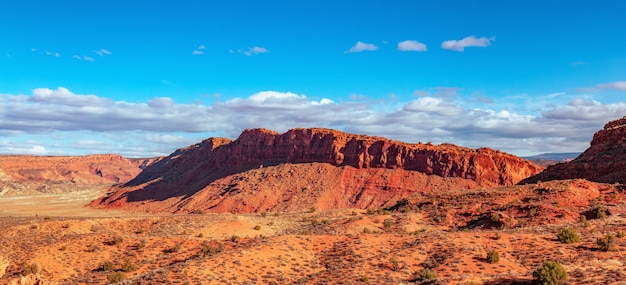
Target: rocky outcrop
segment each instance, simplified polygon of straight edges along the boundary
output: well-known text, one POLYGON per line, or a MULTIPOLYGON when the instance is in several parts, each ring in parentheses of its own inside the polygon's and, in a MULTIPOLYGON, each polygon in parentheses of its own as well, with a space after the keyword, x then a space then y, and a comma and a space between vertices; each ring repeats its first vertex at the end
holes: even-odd
POLYGON ((613 183, 617 182, 622 183, 626 182, 626 117, 607 123, 602 130, 595 133, 588 149, 570 162, 549 166, 546 170, 539 174, 524 180, 520 183, 533 183, 539 181, 562 180, 566 179, 581 178, 593 181, 607 183, 613 183))
POLYGON ((71 185, 89 185, 123 183, 129 181, 141 172, 140 165, 149 165, 152 159, 136 159, 132 161, 119 155, 106 154, 98 155, 76 156, 43 156, 21 155, 6 155, 0 156, 0 195, 11 195, 32 194, 42 192, 48 193, 73 191, 71 185))
MULTIPOLYGON (((184 209, 188 205, 203 209, 215 209, 216 205, 211 199, 223 199, 234 191, 247 192, 246 183, 229 181, 236 175, 241 181, 250 180, 245 174, 252 170, 265 168, 265 179, 276 178, 276 183, 306 188, 308 185, 300 185, 303 178, 311 183, 322 183, 346 179, 347 183, 328 185, 315 191, 337 191, 325 194, 329 198, 337 195, 358 196, 362 189, 373 189, 372 195, 391 189, 405 194, 430 189, 424 181, 436 179, 440 188, 510 185, 539 172, 543 169, 526 160, 492 149, 472 149, 446 144, 436 146, 431 144, 409 144, 378 137, 349 134, 333 130, 317 129, 294 129, 282 134, 263 129, 247 129, 235 140, 211 138, 192 146, 178 150, 171 155, 153 163, 135 178, 124 185, 115 189, 113 194, 95 201, 92 205, 103 207, 124 207, 129 203, 139 205, 158 202, 168 211, 184 209), (407 184, 401 179, 390 179, 395 171, 402 177, 413 177, 412 184, 407 184), (294 165, 289 170, 293 174, 285 175, 279 166, 286 164, 294 165), (327 169, 328 175, 314 175, 315 171, 308 168, 315 163, 312 169, 327 169), (198 197, 202 193, 204 204, 199 204, 193 200, 198 197)), ((367 206, 347 197, 344 201, 331 207, 367 206)), ((242 207, 241 211, 257 211, 259 207, 242 207)), ((219 208, 223 210, 236 208, 236 203, 227 202, 232 206, 219 208)), ((383 204, 387 201, 376 201, 375 205, 383 204)), ((285 193, 274 193, 278 198, 285 193)), ((403 195, 391 195, 397 198, 403 195)))

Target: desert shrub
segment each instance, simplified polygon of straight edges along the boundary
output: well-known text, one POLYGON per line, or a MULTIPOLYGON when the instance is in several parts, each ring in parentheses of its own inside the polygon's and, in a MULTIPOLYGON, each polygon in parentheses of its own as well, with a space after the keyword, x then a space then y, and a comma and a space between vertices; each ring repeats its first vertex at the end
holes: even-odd
POLYGON ((180 251, 181 247, 182 247, 181 244, 178 243, 176 244, 172 247, 168 248, 163 251, 166 253, 175 253, 179 251, 180 251))
POLYGON ((141 242, 137 242, 135 246, 137 250, 143 249, 145 246, 145 241, 139 241, 141 242))
POLYGON ((376 210, 374 209, 369 208, 371 209, 367 209, 366 212, 367 215, 374 215, 376 212, 376 210))
POLYGON ((67 250, 67 246, 64 245, 60 247, 59 250, 59 251, 63 251, 67 250))
POLYGON ((39 271, 39 267, 37 264, 33 263, 24 267, 24 268, 21 272, 22 275, 25 276, 32 274, 37 274, 39 271))
POLYGON ((123 238, 120 236, 115 236, 115 237, 106 243, 109 245, 115 245, 119 244, 123 242, 123 238))
POLYGON ((261 217, 266 217, 267 216, 267 212, 262 212, 260 213, 261 217))
POLYGON ((392 226, 394 221, 391 219, 386 219, 383 221, 383 225, 385 229, 390 229, 392 226))
POLYGON ((201 215, 208 213, 206 211, 202 210, 196 210, 192 213, 196 214, 201 215))
POLYGON ((260 225, 256 225, 254 228, 256 231, 257 229, 257 231, 261 229, 261 226, 260 225))
POLYGON ((596 218, 601 219, 603 219, 607 217, 608 213, 608 209, 602 206, 598 206, 600 207, 596 207, 594 210, 596 218))
POLYGON ((369 228, 365 227, 363 229, 363 233, 366 234, 371 234, 372 232, 369 228))
POLYGON ((500 258, 499 252, 495 250, 491 250, 487 252, 487 256, 486 259, 489 263, 494 264, 499 262, 500 258))
POLYGON ((417 272, 410 281, 413 282, 419 281, 420 282, 429 281, 433 281, 437 279, 438 278, 437 273, 429 269, 425 268, 417 272))
POLYGON ((500 217, 499 213, 496 212, 492 212, 490 216, 490 220, 495 223, 495 222, 499 222, 500 221, 500 217))
POLYGON ((359 280, 363 282, 365 282, 369 281, 369 277, 366 275, 362 275, 359 280))
POLYGON ((580 218, 580 222, 583 226, 584 227, 588 227, 588 223, 587 218, 585 215, 581 215, 580 218))
POLYGON ((218 244, 213 244, 204 245, 201 249, 202 254, 203 252, 203 256, 211 256, 220 252, 223 251, 223 245, 218 243, 218 244))
POLYGON ((626 236, 625 232, 623 231, 618 231, 616 235, 617 238, 622 238, 626 236))
POLYGON ((107 275, 107 279, 110 284, 118 283, 123 281, 127 278, 125 273, 123 272, 113 272, 107 275))
POLYGON ((110 261, 106 261, 106 262, 101 263, 98 268, 99 270, 104 271, 111 271, 115 269, 115 265, 114 263, 110 261))
POLYGON ((567 280, 567 273, 564 268, 561 264, 555 261, 546 261, 533 272, 533 279, 536 284, 547 285, 557 285, 563 281, 567 280))
POLYGON ((196 236, 199 238, 203 238, 204 236, 204 234, 202 233, 200 233, 196 236))
POLYGON ((616 248, 616 237, 610 234, 609 234, 602 238, 598 238, 596 242, 600 250, 605 251, 614 251, 616 248))
POLYGON ((580 237, 578 233, 577 232, 570 228, 562 228, 557 235, 558 240, 563 243, 567 244, 576 243, 580 241, 580 237))
POLYGON ((122 265, 122 271, 126 272, 130 272, 135 270, 136 268, 136 266, 132 261, 128 260, 122 265))

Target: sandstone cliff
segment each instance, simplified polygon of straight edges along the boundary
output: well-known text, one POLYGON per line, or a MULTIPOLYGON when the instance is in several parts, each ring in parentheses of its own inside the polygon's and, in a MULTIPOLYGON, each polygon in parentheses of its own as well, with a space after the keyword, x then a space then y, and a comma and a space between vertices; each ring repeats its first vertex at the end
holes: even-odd
POLYGON ((245 130, 236 140, 211 138, 192 146, 178 150, 171 155, 152 164, 135 178, 122 186, 114 188, 111 195, 95 201, 91 204, 98 207, 123 207, 153 211, 188 212, 199 209, 218 212, 229 211, 240 211, 244 212, 311 207, 328 208, 381 206, 420 191, 445 190, 482 186, 511 185, 543 169, 528 161, 502 152, 489 149, 470 149, 447 144, 437 146, 430 144, 410 144, 377 137, 349 134, 327 129, 294 129, 282 134, 263 129, 245 130))
POLYGON ((524 180, 520 183, 533 183, 539 181, 562 180, 566 179, 581 178, 593 181, 607 183, 613 183, 617 182, 622 183, 626 182, 626 117, 607 123, 602 130, 595 133, 588 149, 570 162, 549 166, 546 170, 539 174, 524 180))

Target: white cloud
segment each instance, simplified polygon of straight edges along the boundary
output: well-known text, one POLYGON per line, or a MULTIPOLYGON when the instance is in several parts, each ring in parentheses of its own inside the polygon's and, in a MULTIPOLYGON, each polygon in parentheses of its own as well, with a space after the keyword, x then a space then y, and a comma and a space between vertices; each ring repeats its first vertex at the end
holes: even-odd
POLYGON ((203 45, 200 45, 198 48, 198 50, 203 50, 207 48, 203 45))
POLYGON ((600 129, 608 121, 622 117, 626 112, 626 102, 608 104, 586 97, 573 97, 563 104, 564 95, 554 97, 544 96, 539 100, 546 100, 540 112, 531 113, 516 106, 510 108, 496 104, 475 106, 476 97, 472 95, 464 97, 459 88, 449 87, 434 87, 409 101, 396 101, 364 100, 362 95, 336 102, 328 98, 311 98, 303 94, 270 90, 255 93, 245 97, 220 100, 208 105, 200 103, 184 104, 167 97, 156 97, 143 102, 131 102, 117 101, 92 94, 76 94, 66 88, 60 87, 55 89, 37 88, 27 95, 0 94, 0 153, 23 153, 68 154, 102 152, 114 152, 132 156, 164 155, 210 136, 224 136, 235 138, 243 129, 263 127, 282 132, 295 127, 327 127, 354 133, 376 135, 409 142, 430 141, 437 143, 447 142, 473 147, 490 147, 520 154, 548 152, 582 151, 587 147, 594 132, 600 129))
POLYGON ((257 54, 267 53, 271 52, 267 49, 263 47, 254 46, 254 47, 246 49, 247 50, 241 49, 239 49, 238 52, 247 56, 251 56, 257 54))
POLYGON ((91 57, 87 56, 85 56, 73 55, 72 58, 80 60, 83 60, 93 62, 95 61, 95 59, 91 57))
POLYGON ((113 54, 109 51, 105 49, 101 49, 94 51, 96 54, 102 57, 104 57, 105 55, 109 55, 113 54))
POLYGON ((367 51, 374 51, 378 49, 378 46, 374 45, 376 44, 369 43, 365 43, 360 41, 356 41, 358 42, 347 51, 344 53, 351 53, 367 51))
POLYGON ((205 53, 202 51, 198 50, 194 50, 193 52, 192 50, 192 55, 202 55, 205 53))
POLYGON ((613 90, 626 91, 626 81, 615 81, 617 82, 612 82, 608 83, 598 84, 597 87, 601 89, 608 89, 613 90))
POLYGON ((449 40, 445 41, 441 44, 441 48, 449 50, 459 51, 462 52, 467 47, 485 47, 490 46, 492 41, 496 41, 494 36, 488 38, 486 37, 476 38, 474 35, 463 38, 462 40, 449 40))
POLYGON ((427 51, 427 46, 424 44, 420 42, 413 40, 404 40, 406 41, 399 42, 397 46, 399 51, 427 51))

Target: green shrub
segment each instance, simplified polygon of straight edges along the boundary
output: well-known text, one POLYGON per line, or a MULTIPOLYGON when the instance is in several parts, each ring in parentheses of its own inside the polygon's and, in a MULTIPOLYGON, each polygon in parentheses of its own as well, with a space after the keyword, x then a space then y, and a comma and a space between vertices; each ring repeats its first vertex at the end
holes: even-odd
POLYGON ((125 273, 121 272, 113 272, 107 275, 107 279, 110 284, 118 283, 125 280, 127 278, 125 273))
POLYGON ((425 268, 415 273, 414 277, 410 280, 408 281, 414 282, 418 281, 420 282, 429 281, 433 281, 437 279, 438 278, 437 273, 429 269, 425 268))
POLYGON ((557 285, 563 281, 567 280, 567 273, 562 265, 555 261, 546 261, 536 269, 533 273, 533 279, 536 284, 547 285, 557 285))
POLYGON ((101 263, 99 266, 99 270, 104 271, 111 271, 115 269, 115 265, 114 263, 110 261, 108 261, 101 263))
POLYGON ((498 263, 500 259, 499 252, 495 250, 491 250, 487 252, 487 256, 486 259, 489 263, 493 264, 498 263))
POLYGON ((122 271, 126 272, 130 272, 135 270, 136 269, 136 265, 129 260, 127 260, 122 266, 122 271))
POLYGON ((202 254, 203 252, 203 256, 211 256, 220 252, 223 251, 223 245, 218 243, 219 244, 214 245, 208 244, 210 245, 204 245, 201 249, 202 254))
POLYGON ((616 237, 610 234, 609 234, 602 238, 598 238, 596 242, 600 250, 605 251, 612 251, 616 250, 616 237))
POLYGON ((557 235, 558 240, 563 243, 568 244, 576 243, 580 241, 580 237, 578 233, 572 229, 570 228, 562 228, 557 235))

